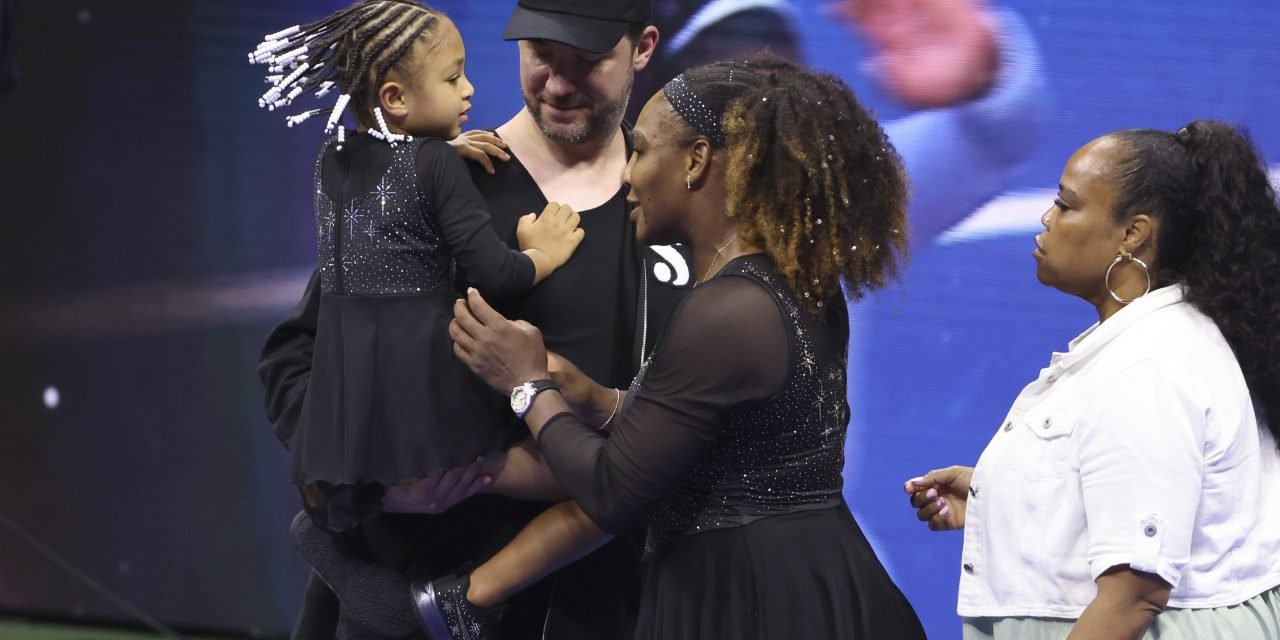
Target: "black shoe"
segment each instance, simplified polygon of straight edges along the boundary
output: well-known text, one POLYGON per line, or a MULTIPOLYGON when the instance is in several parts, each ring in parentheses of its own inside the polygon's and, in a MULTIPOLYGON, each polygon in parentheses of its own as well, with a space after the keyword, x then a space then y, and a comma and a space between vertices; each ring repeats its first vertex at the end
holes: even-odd
POLYGON ((497 638, 497 629, 501 614, 500 607, 480 607, 470 602, 466 596, 469 586, 469 574, 440 578, 426 583, 414 583, 411 588, 411 594, 423 627, 430 640, 491 640, 497 638))
POLYGON ((388 638, 406 638, 418 632, 419 624, 414 613, 413 599, 404 597, 408 580, 390 568, 370 563, 353 556, 338 535, 317 525, 306 512, 300 512, 294 519, 290 528, 291 541, 315 572, 336 594, 343 610, 351 620, 368 629, 388 638))

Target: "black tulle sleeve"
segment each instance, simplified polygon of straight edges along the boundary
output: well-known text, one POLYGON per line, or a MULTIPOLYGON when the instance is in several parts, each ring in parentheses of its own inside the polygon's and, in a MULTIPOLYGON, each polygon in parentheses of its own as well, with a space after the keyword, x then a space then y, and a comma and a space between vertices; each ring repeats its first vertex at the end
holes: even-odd
POLYGON ((539 435, 539 446, 552 471, 585 513, 605 531, 621 532, 643 522, 658 501, 670 492, 695 465, 718 436, 730 410, 744 403, 763 402, 781 390, 788 374, 788 338, 779 308, 766 288, 747 278, 718 277, 696 288, 677 306, 647 369, 609 436, 581 423, 572 414, 559 414, 546 423, 539 435))

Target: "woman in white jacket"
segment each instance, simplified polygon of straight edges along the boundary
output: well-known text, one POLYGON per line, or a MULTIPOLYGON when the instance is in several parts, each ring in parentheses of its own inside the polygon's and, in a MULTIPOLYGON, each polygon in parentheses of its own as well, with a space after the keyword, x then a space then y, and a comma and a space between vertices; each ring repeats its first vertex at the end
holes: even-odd
POLYGON ((935 530, 965 529, 958 604, 966 639, 1228 638, 1246 640, 1280 637, 1280 510, 1265 503, 1269 489, 1280 488, 1279 418, 1267 426, 1265 416, 1280 416, 1280 209, 1256 151, 1244 136, 1220 122, 1196 121, 1175 133, 1150 130, 1118 131, 1092 141, 1072 155, 1062 175, 1058 198, 1044 215, 1034 254, 1039 281, 1096 305, 1100 321, 1071 342, 1018 397, 976 465, 936 470, 905 483, 919 518, 935 530))

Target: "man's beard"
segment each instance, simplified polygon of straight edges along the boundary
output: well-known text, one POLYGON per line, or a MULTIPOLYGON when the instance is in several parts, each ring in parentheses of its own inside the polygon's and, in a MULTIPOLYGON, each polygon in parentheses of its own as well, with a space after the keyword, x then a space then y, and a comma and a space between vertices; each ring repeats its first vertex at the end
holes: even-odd
POLYGON ((634 72, 628 76, 626 85, 616 100, 593 108, 588 115, 586 121, 579 124, 561 124, 545 121, 540 110, 540 103, 536 102, 533 96, 521 90, 527 108, 541 131, 548 138, 559 143, 578 144, 597 139, 615 130, 620 126, 628 104, 634 81, 634 72))

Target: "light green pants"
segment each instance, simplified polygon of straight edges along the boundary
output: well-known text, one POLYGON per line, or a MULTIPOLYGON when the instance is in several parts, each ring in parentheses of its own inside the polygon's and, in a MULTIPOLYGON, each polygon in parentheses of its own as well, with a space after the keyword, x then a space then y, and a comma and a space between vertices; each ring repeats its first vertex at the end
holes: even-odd
MULTIPOLYGON (((1276 587, 1235 606, 1206 609, 1167 609, 1155 618, 1142 640, 1280 640, 1280 587, 1276 587)), ((1063 619, 1019 617, 1015 618, 965 618, 963 625, 963 640, 1065 640, 1075 621, 1063 619)))

